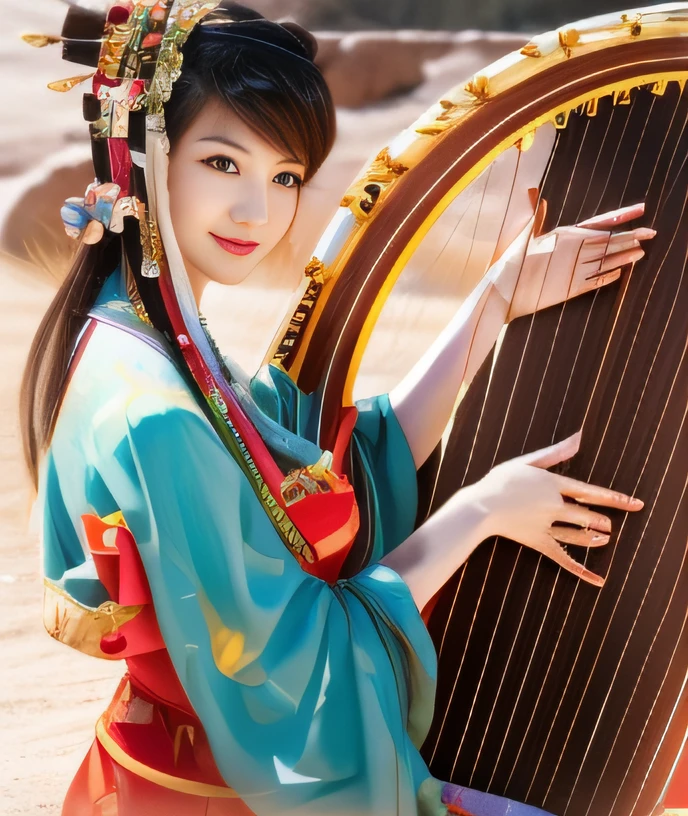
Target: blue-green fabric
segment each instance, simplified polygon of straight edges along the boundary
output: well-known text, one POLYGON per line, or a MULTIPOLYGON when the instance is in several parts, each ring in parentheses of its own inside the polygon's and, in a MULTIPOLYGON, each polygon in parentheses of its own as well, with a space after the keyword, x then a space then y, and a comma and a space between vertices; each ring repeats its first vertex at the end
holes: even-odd
MULTIPOLYGON (((415 464, 402 430, 391 407, 388 394, 356 402, 358 415, 352 437, 352 446, 365 476, 364 484, 355 484, 360 503, 366 493, 371 509, 371 541, 367 563, 374 563, 397 546, 410 535, 414 528, 417 506, 417 480, 415 464)), ((251 394, 258 405, 266 414, 292 432, 308 437, 314 435, 320 403, 316 395, 304 395, 287 374, 277 367, 268 365, 263 367, 251 381, 251 394)))
MULTIPOLYGON (((219 440, 171 358, 163 336, 140 321, 128 301, 121 276, 117 272, 107 280, 94 309, 97 325, 69 383, 49 449, 41 463, 39 493, 42 512, 45 576, 92 610, 109 598, 96 573, 80 519, 87 512, 104 517, 120 509, 138 544, 164 641, 181 682, 206 731, 219 771, 258 816, 445 816, 448 802, 468 807, 475 816, 547 816, 544 811, 433 779, 419 753, 432 719, 436 678, 435 650, 405 582, 393 571, 375 562, 411 533, 417 508, 415 469, 409 448, 386 396, 360 402, 352 444, 365 477, 363 487, 372 518, 368 567, 332 586, 304 572, 281 540, 241 469, 219 440)), ((291 431, 308 435, 316 419, 317 401, 300 393, 281 370, 265 366, 251 384, 252 397, 265 413, 291 431)))
MULTIPOLYGON (((104 516, 120 509, 139 546, 164 640, 181 681, 208 734, 213 753, 223 776, 257 814, 417 814, 418 788, 430 776, 417 750, 431 724, 436 666, 434 647, 405 583, 394 571, 375 563, 356 576, 332 586, 304 572, 282 542, 242 471, 217 437, 173 363, 153 345, 119 328, 99 322, 73 374, 41 472, 46 574, 87 604, 96 605, 102 598, 79 519, 84 512, 104 516)), ((371 424, 371 439, 361 430, 361 441, 375 449, 375 435, 385 423, 384 408, 371 424)), ((424 796, 422 813, 445 813, 437 796, 429 807, 424 796)))

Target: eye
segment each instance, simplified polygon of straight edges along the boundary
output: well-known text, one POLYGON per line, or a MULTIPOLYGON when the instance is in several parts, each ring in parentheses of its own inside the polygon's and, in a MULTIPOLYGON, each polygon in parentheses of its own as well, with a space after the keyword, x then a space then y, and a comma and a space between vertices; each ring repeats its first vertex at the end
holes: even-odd
POLYGON ((294 174, 289 172, 282 172, 276 176, 273 180, 277 183, 289 188, 300 186, 302 182, 301 178, 294 174))
POLYGON ((233 160, 225 156, 214 156, 204 160, 203 163, 223 173, 229 174, 230 173, 238 174, 238 169, 233 160))

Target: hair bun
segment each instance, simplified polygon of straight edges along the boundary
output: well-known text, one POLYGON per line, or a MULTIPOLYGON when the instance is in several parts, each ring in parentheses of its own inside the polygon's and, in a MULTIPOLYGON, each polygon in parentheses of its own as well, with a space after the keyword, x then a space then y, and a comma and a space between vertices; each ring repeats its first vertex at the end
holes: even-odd
POLYGON ((314 60, 318 50, 318 44, 316 38, 307 30, 295 22, 285 22, 280 24, 285 29, 295 37, 305 49, 309 59, 314 60))

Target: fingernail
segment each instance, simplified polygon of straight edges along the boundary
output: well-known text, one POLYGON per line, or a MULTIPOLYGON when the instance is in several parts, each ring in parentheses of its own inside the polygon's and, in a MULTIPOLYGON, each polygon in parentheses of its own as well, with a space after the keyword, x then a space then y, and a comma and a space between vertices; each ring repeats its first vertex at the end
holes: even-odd
POLYGON ((610 539, 610 535, 600 534, 594 534, 591 539, 591 543, 599 545, 606 544, 610 539))
POLYGON ((651 228, 638 228, 635 232, 636 238, 639 240, 645 240, 650 239, 656 236, 657 231, 651 228))
POLYGON ((637 498, 633 497, 631 500, 631 503, 635 508, 640 509, 644 506, 644 502, 641 500, 637 498))

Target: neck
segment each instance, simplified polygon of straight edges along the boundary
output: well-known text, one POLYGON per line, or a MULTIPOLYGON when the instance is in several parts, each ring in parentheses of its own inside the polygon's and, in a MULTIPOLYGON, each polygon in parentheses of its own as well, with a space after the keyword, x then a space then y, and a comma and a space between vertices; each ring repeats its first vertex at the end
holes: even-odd
POLYGON ((201 300, 206 286, 209 279, 191 264, 185 261, 184 263, 187 274, 192 290, 197 307, 200 311, 201 300))

